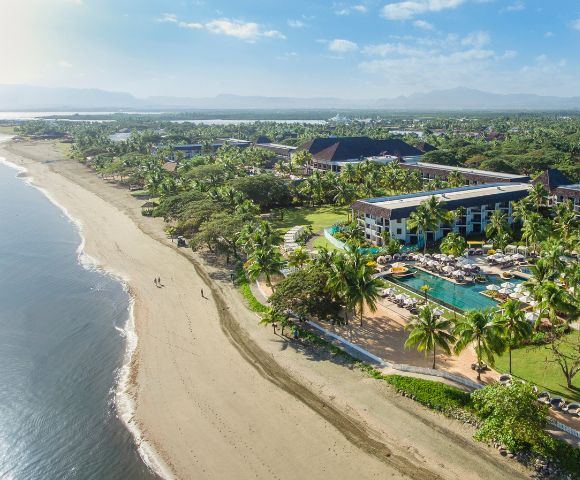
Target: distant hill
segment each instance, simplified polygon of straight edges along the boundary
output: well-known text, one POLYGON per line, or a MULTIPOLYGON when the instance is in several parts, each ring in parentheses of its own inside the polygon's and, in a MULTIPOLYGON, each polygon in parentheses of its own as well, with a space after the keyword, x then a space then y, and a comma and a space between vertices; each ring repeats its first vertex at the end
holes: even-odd
POLYGON ((226 95, 203 98, 161 96, 139 99, 129 93, 108 91, 96 89, 56 88, 19 85, 0 85, 0 111, 30 111, 39 110, 70 111, 101 110, 105 111, 128 110, 169 110, 218 109, 242 109, 265 110, 286 109, 351 110, 362 109, 423 111, 434 110, 580 110, 580 97, 568 97, 542 96, 530 94, 499 94, 464 88, 448 89, 391 98, 357 100, 326 97, 306 98, 226 95))

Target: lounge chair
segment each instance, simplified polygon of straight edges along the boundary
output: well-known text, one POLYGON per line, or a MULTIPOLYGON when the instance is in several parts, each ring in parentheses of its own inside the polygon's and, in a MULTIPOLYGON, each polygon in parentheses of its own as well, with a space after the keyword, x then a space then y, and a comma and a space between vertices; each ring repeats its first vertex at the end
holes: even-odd
POLYGON ((511 375, 505 374, 500 376, 499 381, 502 383, 507 383, 511 381, 512 379, 511 375))
POLYGON ((571 403, 562 407, 562 411, 572 415, 579 416, 580 410, 580 405, 577 403, 571 403))
POLYGON ((550 402, 551 398, 549 393, 545 391, 542 391, 538 396, 538 401, 545 404, 550 404, 550 402))
POLYGON ((552 399, 551 399, 549 403, 550 406, 556 409, 560 409, 565 403, 562 398, 556 397, 552 399))
POLYGON ((475 251, 475 255, 483 255, 483 250, 481 249, 476 249, 475 251))

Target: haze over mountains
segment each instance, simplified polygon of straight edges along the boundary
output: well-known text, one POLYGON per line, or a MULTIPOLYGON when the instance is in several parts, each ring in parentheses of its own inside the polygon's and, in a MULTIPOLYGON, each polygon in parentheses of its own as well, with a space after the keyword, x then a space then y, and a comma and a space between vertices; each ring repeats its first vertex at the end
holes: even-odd
POLYGON ((108 91, 97 89, 53 88, 21 85, 0 85, 0 111, 33 111, 38 110, 71 111, 97 110, 108 111, 124 110, 133 111, 167 110, 222 109, 270 110, 275 109, 353 109, 408 110, 422 111, 429 110, 580 110, 580 97, 543 96, 531 94, 498 94, 460 87, 391 98, 367 99, 361 100, 317 97, 310 98, 220 95, 215 97, 199 98, 163 96, 144 98, 137 98, 128 93, 108 91))

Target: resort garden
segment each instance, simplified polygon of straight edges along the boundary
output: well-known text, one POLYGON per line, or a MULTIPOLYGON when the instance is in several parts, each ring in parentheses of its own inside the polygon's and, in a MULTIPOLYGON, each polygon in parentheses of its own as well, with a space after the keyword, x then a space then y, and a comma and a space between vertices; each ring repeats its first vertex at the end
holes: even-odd
MULTIPOLYGON (((189 159, 178 158, 172 171, 164 167, 175 141, 208 141, 214 130, 191 126, 187 137, 175 126, 168 127, 170 134, 162 137, 153 130, 134 131, 126 142, 115 144, 108 139, 107 127, 66 126, 74 140, 71 154, 110 181, 132 186, 147 202, 144 214, 164 218, 168 235, 186 242, 193 250, 205 250, 235 270, 236 279, 252 309, 260 313, 262 323, 303 332, 306 338, 314 338, 306 321, 365 335, 380 335, 380 331, 367 329, 367 325, 387 322, 393 313, 404 319, 404 341, 400 351, 417 351, 428 357, 431 369, 445 369, 446 362, 468 354, 474 361, 464 377, 479 381, 491 367, 510 374, 499 388, 497 382, 468 398, 439 384, 423 383, 417 379, 384 378, 399 389, 421 398, 421 391, 440 392, 443 399, 480 416, 479 438, 499 442, 513 450, 529 448, 540 454, 552 454, 565 448, 543 435, 547 409, 536 401, 541 392, 568 400, 553 405, 557 410, 579 399, 580 343, 577 327, 580 304, 579 227, 572 207, 565 202, 553 207, 546 203, 547 192, 535 184, 527 197, 514 206, 515 225, 511 226, 502 212, 494 212, 484 235, 493 248, 488 254, 470 258, 467 240, 453 231, 435 245, 424 244, 421 252, 409 252, 397 241, 386 237, 383 249, 371 249, 348 207, 357 199, 427 190, 463 184, 460 176, 426 183, 418 174, 402 168, 395 162, 384 166, 368 161, 345 167, 340 174, 315 172, 297 177, 308 157, 291 164, 279 162, 273 171, 265 167, 273 161, 271 153, 253 146, 242 150, 228 145, 189 159), (523 262, 507 254, 508 246, 525 247, 525 269, 518 272, 521 288, 474 288, 478 271, 492 286, 506 265, 523 262), (530 416, 513 443, 497 419, 513 418, 516 423, 526 416, 526 410, 510 411, 505 401, 520 398, 530 416), (309 227, 292 248, 287 248, 283 235, 294 227, 309 227), (421 280, 418 285, 392 274, 397 267, 421 280), (322 230, 334 226, 333 233, 345 249, 329 243, 322 230), (249 284, 257 281, 268 299, 257 300, 249 284), (468 300, 472 297, 487 303, 484 308, 468 300), (164 145, 151 154, 151 143, 164 145), (466 265, 480 269, 470 273, 466 265), (440 264, 431 270, 429 261, 440 264), (460 292, 463 303, 455 301, 460 292)), ((410 226, 423 236, 441 222, 452 222, 462 211, 447 212, 433 196, 410 215, 410 226)), ((383 379, 381 372, 372 375, 383 379)))

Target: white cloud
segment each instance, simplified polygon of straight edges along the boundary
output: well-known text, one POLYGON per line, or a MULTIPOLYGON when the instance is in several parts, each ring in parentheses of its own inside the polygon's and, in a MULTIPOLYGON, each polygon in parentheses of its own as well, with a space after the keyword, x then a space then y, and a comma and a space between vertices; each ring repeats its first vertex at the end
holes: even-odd
POLYGON ((164 14, 158 21, 166 23, 175 23, 179 28, 199 30, 205 30, 211 33, 229 36, 253 43, 262 38, 268 38, 285 39, 286 37, 280 32, 276 30, 265 30, 260 24, 253 22, 245 22, 240 20, 223 18, 214 20, 204 23, 179 21, 178 17, 174 14, 164 14))
POLYGON ((575 30, 580 30, 580 18, 575 20, 572 23, 572 28, 577 29, 575 30))
POLYGON ((400 43, 392 44, 394 43, 387 43, 383 44, 374 44, 366 45, 362 50, 363 54, 370 56, 385 57, 393 55, 398 55, 410 57, 421 57, 429 55, 434 52, 433 50, 417 48, 400 43))
POLYGON ((524 10, 526 8, 524 2, 520 0, 517 1, 509 5, 501 10, 503 12, 515 12, 524 10))
POLYGON ((434 28, 434 26, 430 23, 424 20, 419 20, 421 19, 413 21, 413 24, 415 27, 420 28, 424 30, 433 30, 434 28))
POLYGON ((351 41, 343 39, 335 39, 330 41, 328 45, 328 49, 333 52, 338 53, 344 53, 353 52, 358 50, 358 45, 351 41))
POLYGON ((394 3, 390 3, 385 5, 382 10, 382 16, 390 20, 405 20, 410 19, 418 15, 430 12, 437 12, 448 9, 453 9, 463 4, 466 0, 414 0, 412 1, 405 1, 394 3))
POLYGON ((297 20, 288 20, 287 24, 288 24, 289 27, 294 28, 302 28, 306 25, 305 24, 303 21, 297 20))
POLYGON ((73 65, 69 62, 66 60, 59 60, 57 63, 60 67, 69 69, 73 67, 73 65))
POLYGON ((545 32, 544 36, 545 38, 549 38, 554 36, 553 32, 549 31, 545 32))
POLYGON ((347 16, 354 12, 359 13, 367 13, 369 8, 363 4, 358 4, 350 6, 346 5, 342 4, 335 4, 334 7, 335 8, 334 13, 339 16, 347 16))
POLYGON ((490 38, 488 33, 483 31, 476 31, 478 32, 473 32, 469 34, 461 40, 461 44, 465 46, 470 46, 478 48, 482 47, 486 45, 490 42, 490 38))
POLYGON ((502 59, 511 59, 515 58, 518 54, 518 52, 514 50, 505 50, 503 55, 500 57, 497 58, 502 59))
POLYGON ((194 22, 179 22, 178 25, 180 28, 193 29, 204 29, 204 25, 200 23, 194 22))
POLYGON ((177 23, 178 21, 177 15, 170 13, 164 13, 161 17, 157 19, 158 22, 167 23, 177 23))

